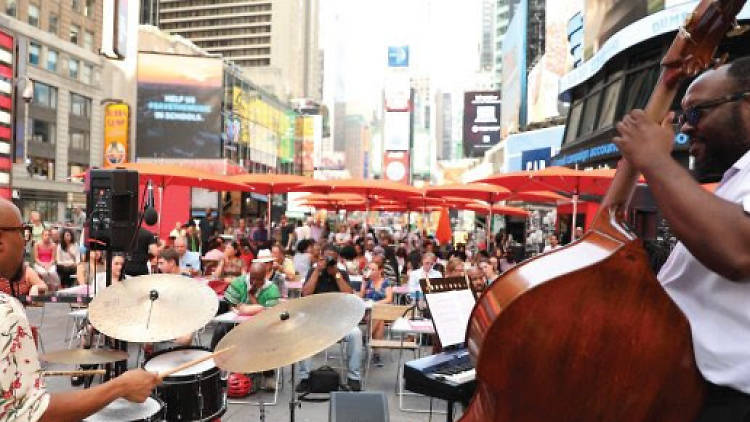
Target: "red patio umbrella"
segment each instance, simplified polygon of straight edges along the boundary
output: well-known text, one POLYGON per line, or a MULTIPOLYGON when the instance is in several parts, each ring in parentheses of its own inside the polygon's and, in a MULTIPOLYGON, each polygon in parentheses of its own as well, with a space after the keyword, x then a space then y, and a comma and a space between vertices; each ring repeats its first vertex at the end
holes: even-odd
MULTIPOLYGON (((514 192, 545 190, 566 193, 572 195, 573 205, 573 228, 576 228, 576 219, 578 198, 580 194, 605 195, 615 175, 616 169, 579 170, 562 167, 548 167, 542 170, 528 171, 522 171, 503 174, 497 174, 481 180, 483 182, 502 186, 514 192)), ((575 240, 574 229, 570 239, 575 240)))
POLYGON ((474 203, 470 204, 466 204, 459 209, 470 210, 482 214, 488 214, 490 211, 494 214, 502 215, 521 216, 528 216, 530 213, 522 208, 499 205, 490 206, 479 203, 474 203))
MULTIPOLYGON (((492 205, 497 202, 505 199, 512 194, 509 190, 499 186, 482 183, 471 183, 467 184, 453 184, 430 187, 425 190, 427 195, 433 197, 443 197, 448 196, 464 198, 475 200, 480 200, 492 205)), ((487 230, 487 244, 490 244, 492 233, 491 228, 492 216, 492 212, 488 215, 487 230)))
MULTIPOLYGON (((303 192, 332 193, 353 193, 362 195, 365 199, 366 207, 365 213, 370 204, 382 198, 402 198, 410 196, 421 196, 421 191, 413 186, 384 180, 360 179, 346 179, 344 180, 316 181, 295 187, 293 191, 303 192)), ((365 218, 364 229, 367 230, 367 218, 365 218)))
POLYGON ((250 174, 243 174, 232 176, 228 176, 227 179, 233 182, 247 185, 253 187, 256 193, 267 195, 267 221, 268 239, 271 240, 271 210, 273 195, 287 193, 297 186, 310 182, 311 178, 295 175, 267 173, 254 173, 250 174))
MULTIPOLYGON (((235 183, 223 176, 213 174, 187 167, 168 164, 135 162, 137 163, 127 163, 119 164, 114 168, 119 168, 133 170, 138 172, 140 177, 150 181, 159 188, 159 209, 162 210, 164 190, 169 186, 186 186, 197 187, 215 191, 251 191, 254 189, 246 185, 235 183)), ((161 218, 159 218, 159 231, 161 235, 161 218)))

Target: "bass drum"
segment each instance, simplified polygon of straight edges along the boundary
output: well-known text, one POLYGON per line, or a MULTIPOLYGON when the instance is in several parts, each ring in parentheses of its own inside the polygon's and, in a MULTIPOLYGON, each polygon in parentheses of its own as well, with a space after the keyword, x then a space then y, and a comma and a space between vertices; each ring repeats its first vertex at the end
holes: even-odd
POLYGON ((121 398, 114 401, 107 406, 83 421, 90 422, 159 422, 164 421, 164 405, 159 401, 150 397, 143 403, 134 403, 121 398))
MULTIPOLYGON (((193 366, 165 377, 162 384, 156 388, 156 396, 166 404, 166 420, 171 421, 206 421, 222 416, 226 410, 226 395, 219 368, 215 364, 212 358, 193 366)), ((209 355, 210 351, 204 348, 188 347, 180 347, 156 353, 145 362, 144 369, 148 371, 157 373, 174 368, 184 363, 209 355)))

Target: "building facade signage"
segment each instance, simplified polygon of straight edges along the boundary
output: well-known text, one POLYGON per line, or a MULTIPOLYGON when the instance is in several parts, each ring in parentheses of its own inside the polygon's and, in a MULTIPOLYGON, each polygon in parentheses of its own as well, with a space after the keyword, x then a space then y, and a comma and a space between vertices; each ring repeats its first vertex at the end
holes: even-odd
POLYGON ((108 104, 105 106, 104 137, 104 167, 112 167, 124 163, 128 161, 128 152, 129 148, 128 141, 129 136, 130 110, 128 104, 119 103, 114 104, 108 104))
MULTIPOLYGON (((682 26, 686 19, 695 8, 699 1, 690 1, 647 16, 627 26, 610 37, 602 46, 600 50, 582 65, 563 76, 560 81, 559 90, 560 98, 564 101, 566 92, 584 82, 601 70, 606 63, 616 55, 630 47, 644 41, 668 32, 675 31, 682 26)), ((750 19, 750 2, 744 6, 736 19, 750 19)))

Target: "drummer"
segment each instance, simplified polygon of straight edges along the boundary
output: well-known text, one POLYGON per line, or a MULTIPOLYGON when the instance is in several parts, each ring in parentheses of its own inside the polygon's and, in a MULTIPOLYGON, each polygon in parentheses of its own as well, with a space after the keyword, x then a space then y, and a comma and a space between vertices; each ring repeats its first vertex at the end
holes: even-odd
MULTIPOLYGON (((135 402, 144 402, 159 383, 158 376, 140 369, 131 370, 118 377, 89 389, 56 393, 47 393, 41 375, 37 353, 27 318, 19 302, 7 294, 0 293, 0 334, 11 339, 11 346, 0 350, 0 393, 4 401, 0 407, 0 422, 23 421, 79 421, 97 412, 119 397, 135 402)), ((0 276, 17 283, 23 276, 23 261, 24 241, 21 213, 15 205, 4 199, 0 199, 0 276)))

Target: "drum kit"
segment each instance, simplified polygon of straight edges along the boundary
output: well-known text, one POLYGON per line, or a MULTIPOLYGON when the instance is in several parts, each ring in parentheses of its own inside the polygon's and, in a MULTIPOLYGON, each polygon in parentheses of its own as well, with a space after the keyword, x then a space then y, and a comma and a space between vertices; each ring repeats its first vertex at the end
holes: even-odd
MULTIPOLYGON (((160 374, 163 383, 156 389, 154 397, 143 403, 133 403, 119 399, 85 420, 90 422, 183 420, 188 421, 209 421, 219 417, 226 411, 227 401, 221 371, 255 373, 292 365, 292 388, 295 384, 294 365, 334 344, 359 323, 365 312, 364 302, 352 294, 328 293, 309 296, 280 303, 235 327, 218 344, 215 352, 197 347, 180 347, 156 353, 145 361, 143 369, 160 374)), ((90 302, 89 319, 95 329, 110 337, 130 342, 147 343, 166 341, 192 333, 206 325, 217 314, 218 302, 215 292, 203 283, 180 276, 160 274, 132 278, 105 288, 90 302)), ((74 364, 103 364, 126 360, 127 352, 103 349, 70 349, 43 354, 41 359, 51 363, 74 364)), ((289 404, 291 422, 299 402, 293 392, 289 404)), ((54 371, 45 375, 80 375, 88 371, 54 371)), ((266 417, 261 403, 261 422, 266 417)), ((90 373, 100 374, 101 369, 90 373)))

